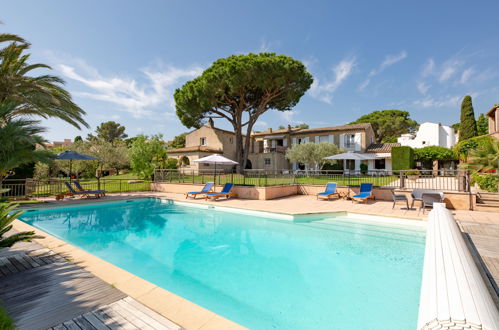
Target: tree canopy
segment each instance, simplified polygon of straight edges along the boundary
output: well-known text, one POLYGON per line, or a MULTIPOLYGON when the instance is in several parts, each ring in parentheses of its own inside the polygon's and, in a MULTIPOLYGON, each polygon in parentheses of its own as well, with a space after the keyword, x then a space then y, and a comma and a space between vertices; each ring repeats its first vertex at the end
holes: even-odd
POLYGON ((486 114, 481 113, 478 118, 477 123, 476 121, 477 129, 477 136, 489 134, 488 133, 488 118, 484 115, 486 114))
POLYGON ((255 54, 251 53, 246 55, 235 55, 217 60, 197 78, 188 82, 181 88, 175 91, 176 113, 183 124, 188 127, 200 127, 207 118, 223 118, 229 121, 233 127, 235 134, 236 160, 239 164, 239 170, 245 169, 250 144, 251 132, 258 118, 268 110, 289 111, 296 105, 313 82, 312 76, 301 62, 285 55, 277 55, 273 53, 265 53, 255 54), (243 128, 247 128, 243 142, 243 128))
POLYGON ((465 140, 477 136, 477 124, 475 119, 474 108, 473 110, 472 100, 471 96, 468 95, 464 97, 462 102, 461 109, 460 121, 459 130, 459 140, 465 140))
MULTIPOLYGON (((124 139, 129 136, 125 133, 125 127, 118 123, 113 121, 108 121, 102 123, 96 128, 97 138, 102 139, 108 142, 112 143, 118 139, 124 139)), ((89 140, 94 137, 89 133, 89 140)))
POLYGON ((437 146, 429 146, 422 148, 414 149, 414 159, 421 161, 429 161, 438 160, 442 161, 451 160, 455 160, 458 158, 455 152, 451 149, 443 147, 437 146))
POLYGON ((376 141, 382 143, 395 142, 400 135, 415 132, 418 127, 418 123, 414 120, 410 118, 409 112, 400 110, 378 110, 380 111, 375 111, 360 117, 349 124, 366 123, 371 123, 376 136, 376 141))
POLYGON ((143 135, 138 135, 133 141, 129 149, 130 165, 133 172, 143 179, 148 179, 152 177, 155 168, 165 168, 167 164, 167 155, 161 135, 154 135, 150 137, 143 135))
POLYGON ((182 133, 182 134, 175 136, 170 145, 171 148, 181 148, 185 147, 186 139, 186 134, 188 133, 182 133))
POLYGON ((310 143, 296 144, 286 150, 286 158, 292 162, 303 163, 307 163, 313 165, 315 169, 320 169, 329 161, 323 158, 334 155, 344 151, 336 145, 325 142, 321 143, 310 143))

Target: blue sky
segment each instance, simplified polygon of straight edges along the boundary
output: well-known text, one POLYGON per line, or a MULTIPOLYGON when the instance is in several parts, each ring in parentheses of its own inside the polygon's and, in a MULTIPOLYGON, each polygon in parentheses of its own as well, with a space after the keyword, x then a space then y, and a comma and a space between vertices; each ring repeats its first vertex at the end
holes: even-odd
MULTIPOLYGON (((31 42, 32 61, 50 64, 65 80, 77 103, 86 111, 91 130, 103 121, 114 120, 126 126, 128 135, 162 133, 167 139, 187 130, 176 117, 172 95, 174 90, 200 73, 218 58, 241 53, 270 51, 291 56, 304 62, 314 77, 314 84, 293 111, 282 113, 273 110, 262 116, 256 128, 260 130, 285 124, 307 123, 312 127, 344 124, 374 110, 387 109, 401 109, 410 111, 412 117, 420 122, 429 121, 451 124, 459 121, 460 102, 465 94, 472 95, 476 114, 489 110, 493 104, 499 103, 499 1, 278 1, 110 1, 3 1, 0 30, 19 34, 31 42)), ((87 130, 79 131, 57 119, 43 122, 49 129, 46 136, 50 141, 88 134, 87 130)), ((220 127, 230 127, 221 120, 215 123, 220 127)))

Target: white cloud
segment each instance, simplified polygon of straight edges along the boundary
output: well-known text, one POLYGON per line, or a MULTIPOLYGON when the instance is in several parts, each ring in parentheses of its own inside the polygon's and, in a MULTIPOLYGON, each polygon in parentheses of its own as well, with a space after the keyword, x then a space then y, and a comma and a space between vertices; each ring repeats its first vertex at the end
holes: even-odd
POLYGON ((408 53, 404 50, 399 53, 400 54, 390 55, 390 54, 385 56, 385 58, 378 68, 370 71, 366 79, 360 84, 359 89, 360 90, 362 90, 366 88, 370 83, 372 78, 377 75, 384 71, 387 68, 401 61, 407 57, 408 53))
POLYGON ((428 84, 424 82, 421 81, 417 83, 417 88, 419 91, 419 92, 423 94, 423 95, 427 93, 427 92, 431 86, 431 85, 428 84))
POLYGON ((455 96, 447 96, 439 98, 429 97, 427 97, 423 99, 417 100, 413 102, 413 105, 417 107, 430 108, 436 108, 451 107, 458 106, 460 101, 462 97, 462 95, 457 95, 455 96))
POLYGON ((429 76, 434 75, 435 69, 435 64, 434 60, 430 58, 427 61, 423 67, 421 75, 424 77, 428 77, 429 76))
POLYGON ((202 73, 202 68, 198 67, 186 68, 180 68, 172 66, 168 66, 161 70, 150 68, 145 68, 141 70, 142 76, 146 78, 144 83, 139 83, 136 79, 128 77, 121 77, 116 75, 110 76, 103 76, 97 70, 81 60, 70 64, 61 64, 57 65, 57 69, 67 78, 77 81, 87 87, 90 91, 77 91, 72 93, 79 96, 112 103, 118 106, 118 108, 131 114, 134 118, 139 118, 153 115, 153 108, 163 105, 163 104, 172 109, 174 108, 173 91, 181 82, 192 78, 202 73))
POLYGON ((310 95, 326 103, 331 104, 333 95, 336 90, 351 74, 356 64, 355 58, 349 58, 341 61, 332 69, 333 75, 332 79, 321 83, 318 78, 314 78, 314 81, 310 89, 310 95))
POLYGON ((475 70, 471 67, 463 71, 461 75, 460 82, 463 84, 467 83, 471 77, 475 72, 475 70))

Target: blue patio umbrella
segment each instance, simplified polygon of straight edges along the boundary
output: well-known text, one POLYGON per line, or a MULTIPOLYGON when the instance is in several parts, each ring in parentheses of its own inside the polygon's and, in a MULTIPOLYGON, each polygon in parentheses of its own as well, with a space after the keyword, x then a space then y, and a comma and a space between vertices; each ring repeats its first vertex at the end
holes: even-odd
POLYGON ((75 160, 99 160, 99 158, 79 153, 71 150, 68 150, 58 154, 55 159, 62 160, 69 160, 69 171, 70 183, 71 181, 71 177, 72 161, 75 160))

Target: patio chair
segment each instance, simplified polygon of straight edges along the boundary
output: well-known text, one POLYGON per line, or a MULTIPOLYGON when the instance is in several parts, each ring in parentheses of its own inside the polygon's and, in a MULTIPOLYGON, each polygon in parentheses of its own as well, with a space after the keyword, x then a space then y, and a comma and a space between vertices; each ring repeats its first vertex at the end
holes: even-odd
POLYGON ((318 200, 320 196, 321 197, 327 197, 327 198, 329 201, 331 197, 336 195, 338 199, 340 197, 338 192, 336 191, 337 185, 337 183, 330 183, 332 182, 328 183, 327 184, 324 192, 317 193, 316 196, 318 200))
POLYGON ((424 189, 414 189, 411 194, 412 197, 411 208, 413 208, 416 201, 420 202, 422 206, 422 195, 425 194, 438 194, 441 196, 441 200, 445 199, 444 198, 444 193, 440 191, 436 190, 424 189))
POLYGON ((81 192, 77 191, 71 186, 69 182, 66 181, 65 184, 68 189, 67 195, 72 196, 80 195, 82 199, 83 197, 87 197, 88 198, 92 195, 94 195, 96 198, 100 198, 101 196, 101 192, 99 191, 94 191, 88 190, 81 192))
POLYGON ((186 199, 190 196, 196 199, 197 195, 202 195, 209 193, 212 189, 214 185, 214 182, 207 182, 201 191, 187 192, 186 195, 186 199))
POLYGON ((79 182, 79 180, 74 180, 73 182, 75 186, 77 189, 77 191, 81 192, 92 191, 96 191, 100 192, 101 196, 105 196, 106 190, 95 189, 95 190, 84 189, 79 182))
POLYGON ((402 202, 406 203, 407 208, 409 211, 409 202, 407 196, 404 194, 396 194, 392 188, 391 191, 392 196, 393 200, 393 203, 392 208, 393 210, 397 202, 402 202))
POLYGON ((356 200, 361 201, 366 201, 371 198, 374 199, 374 196, 372 191, 373 185, 372 183, 361 183, 360 187, 360 191, 359 194, 352 196, 352 202, 356 200))
POLYGON ((225 184, 221 192, 208 193, 205 198, 206 200, 209 198, 215 200, 219 198, 220 197, 226 197, 226 199, 229 199, 235 195, 231 192, 231 191, 233 187, 233 183, 225 183, 225 184))
POLYGON ((423 209, 423 213, 424 215, 426 207, 433 208, 433 203, 441 203, 443 200, 442 195, 438 193, 423 193, 422 196, 422 201, 418 213, 423 209))

